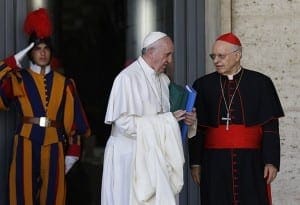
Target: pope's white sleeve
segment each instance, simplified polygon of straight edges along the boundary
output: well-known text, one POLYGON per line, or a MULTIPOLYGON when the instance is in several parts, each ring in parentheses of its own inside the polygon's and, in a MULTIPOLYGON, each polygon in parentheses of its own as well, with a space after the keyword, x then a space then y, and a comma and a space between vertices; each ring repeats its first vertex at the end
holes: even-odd
POLYGON ((136 139, 136 127, 135 116, 131 115, 122 114, 114 123, 114 124, 117 128, 119 131, 123 132, 125 136, 136 139))

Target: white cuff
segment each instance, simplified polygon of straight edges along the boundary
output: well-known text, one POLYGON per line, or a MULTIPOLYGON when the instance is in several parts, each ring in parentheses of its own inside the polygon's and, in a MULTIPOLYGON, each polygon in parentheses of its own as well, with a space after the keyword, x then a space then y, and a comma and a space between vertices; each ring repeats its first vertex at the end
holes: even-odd
POLYGON ((67 174, 71 168, 72 168, 75 163, 75 162, 79 160, 79 157, 75 156, 66 156, 65 159, 65 174, 67 174))
POLYGON ((188 129, 188 135, 187 135, 189 139, 195 136, 196 136, 197 128, 197 118, 194 123, 192 124, 194 125, 189 126, 188 129))

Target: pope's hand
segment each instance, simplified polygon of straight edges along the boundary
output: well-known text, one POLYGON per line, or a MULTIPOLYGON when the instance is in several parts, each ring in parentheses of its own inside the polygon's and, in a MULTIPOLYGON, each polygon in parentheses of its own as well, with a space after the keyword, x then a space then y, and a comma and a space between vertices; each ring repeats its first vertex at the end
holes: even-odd
POLYGON ((181 120, 185 119, 185 115, 186 111, 184 110, 178 110, 174 112, 173 113, 174 118, 175 117, 177 121, 181 121, 181 120))

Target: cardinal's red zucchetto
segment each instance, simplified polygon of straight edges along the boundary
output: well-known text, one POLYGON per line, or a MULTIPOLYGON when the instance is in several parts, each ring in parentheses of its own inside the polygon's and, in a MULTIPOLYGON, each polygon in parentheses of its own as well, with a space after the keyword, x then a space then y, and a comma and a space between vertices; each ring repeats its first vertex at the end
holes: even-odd
POLYGON ((221 40, 219 41, 223 41, 236 45, 241 46, 241 43, 238 37, 234 34, 230 32, 231 33, 226 33, 220 36, 216 39, 216 41, 221 40))

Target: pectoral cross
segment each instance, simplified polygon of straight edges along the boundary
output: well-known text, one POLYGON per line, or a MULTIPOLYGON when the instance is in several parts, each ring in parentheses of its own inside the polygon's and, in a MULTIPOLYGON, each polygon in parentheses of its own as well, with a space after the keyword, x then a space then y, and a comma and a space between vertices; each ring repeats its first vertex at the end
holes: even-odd
POLYGON ((220 118, 224 121, 226 121, 226 130, 229 130, 229 122, 231 119, 229 116, 229 112, 227 112, 227 116, 225 117, 220 118))

